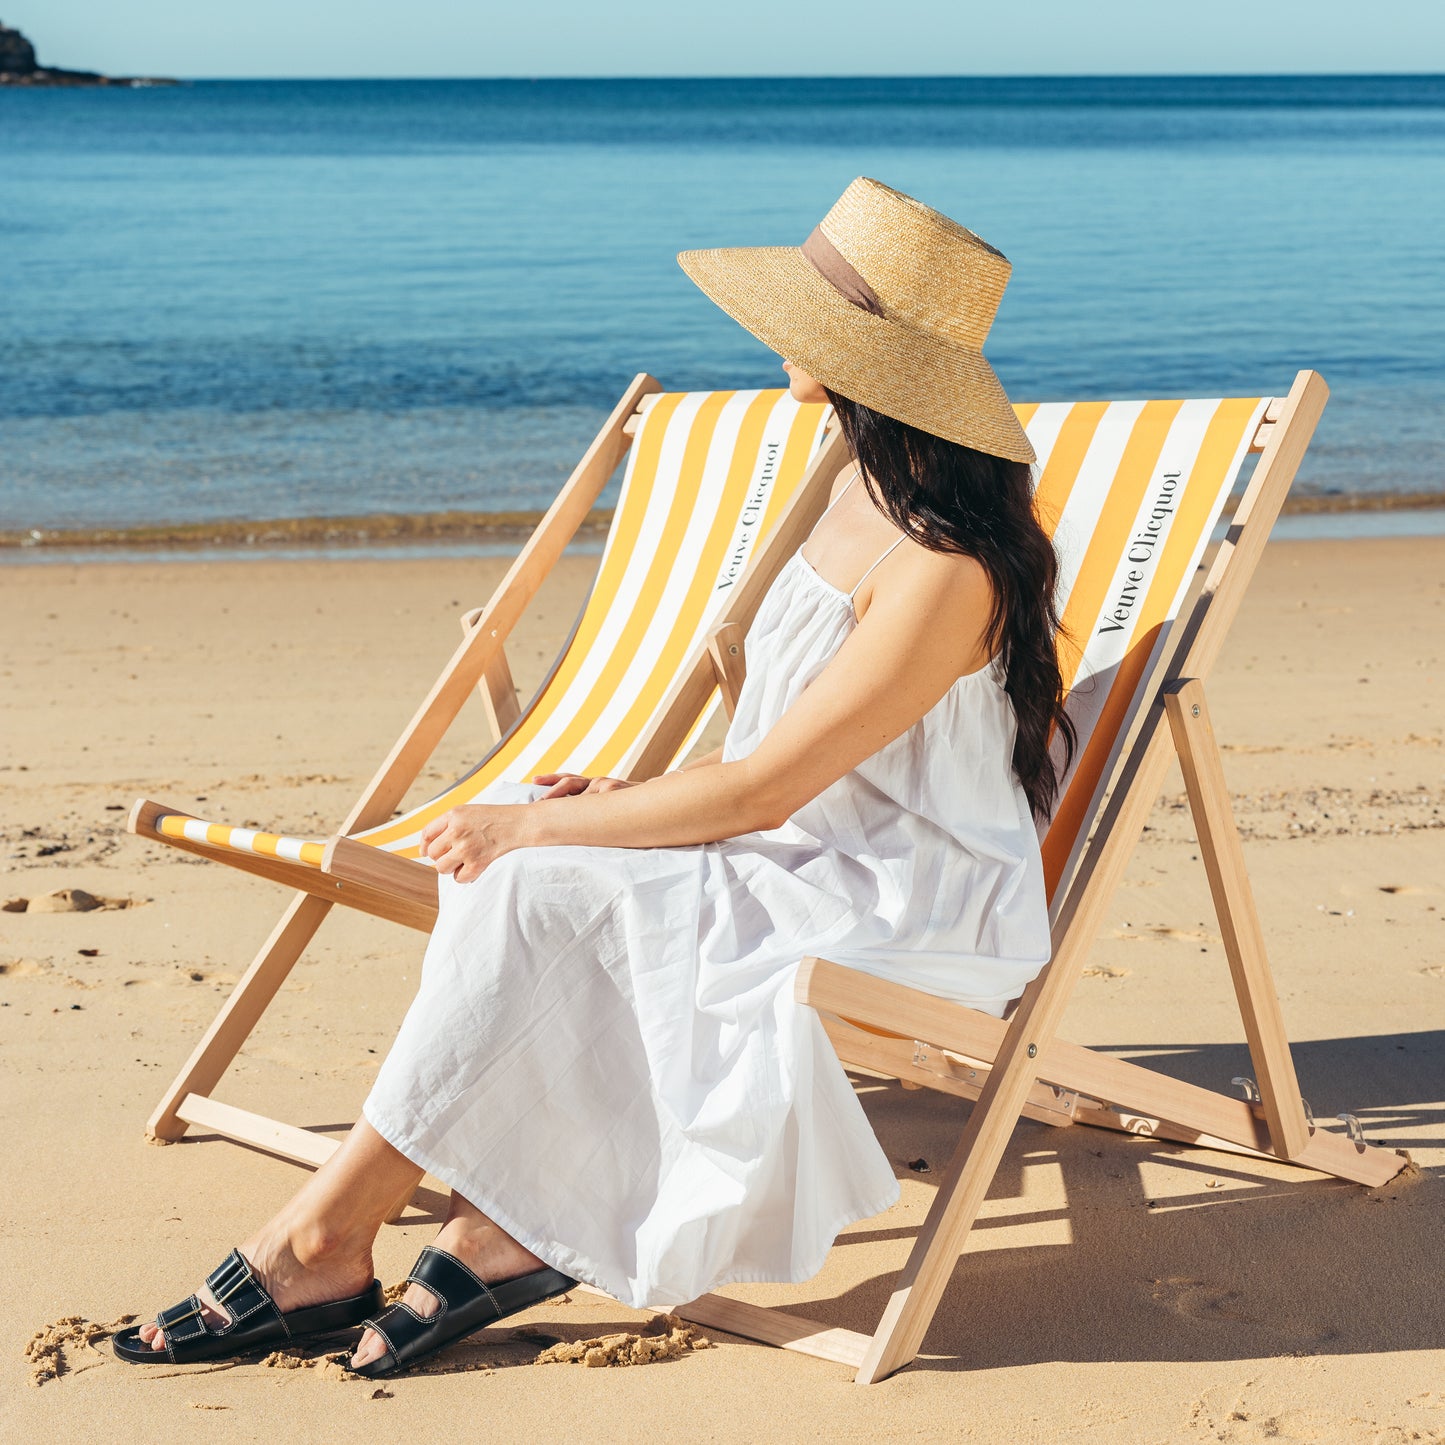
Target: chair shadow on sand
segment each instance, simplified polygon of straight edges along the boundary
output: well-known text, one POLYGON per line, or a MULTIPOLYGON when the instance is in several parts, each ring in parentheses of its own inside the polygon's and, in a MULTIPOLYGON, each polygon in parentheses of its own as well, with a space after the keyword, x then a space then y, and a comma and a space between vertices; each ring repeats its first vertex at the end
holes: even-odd
MULTIPOLYGON (((1437 1286, 1445 1261, 1439 1228, 1443 1166, 1414 1169, 1373 1190, 1289 1165, 1083 1126, 1059 1129, 1023 1120, 1015 1132, 968 1250, 953 1274, 914 1370, 979 1370, 1060 1361, 1213 1361, 1289 1355, 1371 1354, 1445 1347, 1445 1302, 1437 1286), (1030 1188, 1033 1170, 1052 1171, 1054 1180, 1030 1188)), ((1323 1127, 1342 1130, 1334 1115, 1349 1108, 1372 1142, 1410 1151, 1440 1140, 1445 1114, 1445 1029, 1415 1033, 1307 1041, 1291 1046, 1302 1083, 1323 1127)), ((897 1082, 854 1074, 870 1120, 900 1175, 929 1183, 930 1175, 910 1174, 908 1162, 921 1157, 941 1174, 967 1104, 931 1091, 904 1091, 897 1082)), ((1211 1087, 1250 1071, 1247 1047, 1242 1043, 1157 1047, 1124 1043, 1103 1048, 1186 1081, 1211 1087)), ((790 1307, 832 1325, 863 1328, 889 1297, 894 1262, 887 1270, 852 1289, 790 1307)), ((861 1226, 839 1238, 842 1248, 891 1240, 900 1265, 921 1213, 915 1208, 900 1228, 861 1226)))

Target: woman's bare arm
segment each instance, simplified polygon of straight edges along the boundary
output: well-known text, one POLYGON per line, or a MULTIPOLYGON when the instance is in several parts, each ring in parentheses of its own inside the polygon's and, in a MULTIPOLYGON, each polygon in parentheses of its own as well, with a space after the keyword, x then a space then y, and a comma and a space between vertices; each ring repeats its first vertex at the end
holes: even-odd
POLYGON ((746 758, 675 770, 630 787, 515 805, 471 805, 453 810, 423 832, 423 846, 440 870, 469 882, 496 856, 517 847, 569 844, 641 847, 695 845, 781 825, 796 810, 918 721, 964 673, 984 664, 984 635, 992 596, 983 570, 969 559, 930 552, 909 543, 894 556, 901 565, 881 568, 868 610, 829 663, 746 758))

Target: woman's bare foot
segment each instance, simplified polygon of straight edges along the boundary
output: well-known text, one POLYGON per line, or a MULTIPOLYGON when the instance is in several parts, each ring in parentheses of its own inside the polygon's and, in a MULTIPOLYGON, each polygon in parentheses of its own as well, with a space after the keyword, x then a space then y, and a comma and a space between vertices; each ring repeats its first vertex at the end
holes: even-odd
MULTIPOLYGON (((370 1241, 330 1236, 314 1223, 287 1217, 295 1211, 288 1207, 240 1246, 240 1252, 282 1313, 353 1297, 365 1291, 374 1279, 370 1241)), ((222 1326, 230 1319, 229 1314, 203 1285, 197 1292, 207 1326, 222 1326)), ((140 1336, 155 1350, 165 1349, 163 1334, 153 1322, 141 1327, 140 1336)))
MULTIPOLYGON (((448 1219, 433 1244, 460 1260, 485 1282, 497 1284, 543 1268, 546 1263, 454 1192, 448 1219)), ((430 1317, 439 1307, 440 1301, 423 1286, 412 1283, 402 1299, 422 1318, 430 1317)), ((356 1368, 378 1358, 387 1352, 385 1344, 374 1331, 366 1330, 350 1362, 356 1368)))

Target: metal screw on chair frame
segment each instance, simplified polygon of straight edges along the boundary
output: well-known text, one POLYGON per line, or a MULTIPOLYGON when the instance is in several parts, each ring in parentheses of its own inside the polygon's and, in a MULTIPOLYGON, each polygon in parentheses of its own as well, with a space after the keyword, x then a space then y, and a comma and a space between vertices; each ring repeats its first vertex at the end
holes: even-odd
POLYGON ((1241 1088, 1246 1101, 1252 1103, 1262 1102, 1258 1088, 1254 1079, 1246 1076, 1235 1076, 1231 1081, 1232 1085, 1241 1088))
POLYGON ((969 1079, 975 1079, 978 1073, 967 1057, 944 1048, 941 1052, 942 1065, 956 1077, 960 1074, 969 1079))
POLYGON ((1201 707, 1197 704, 1193 704, 1191 707, 1191 715, 1197 719, 1201 714, 1201 707))
POLYGON ((1038 1052, 1037 1045, 1033 1043, 1030 1043, 1027 1048, 1027 1054, 1029 1058, 1035 1058, 1038 1052))
POLYGON ((1363 1152, 1367 1148, 1361 1124, 1357 1117, 1349 1113, 1340 1113, 1335 1117, 1346 1124, 1346 1130, 1349 1137, 1359 1151, 1363 1152))
POLYGON ((928 1062, 928 1045, 921 1041, 914 1039, 913 1046, 912 1063, 917 1066, 925 1066, 928 1062))

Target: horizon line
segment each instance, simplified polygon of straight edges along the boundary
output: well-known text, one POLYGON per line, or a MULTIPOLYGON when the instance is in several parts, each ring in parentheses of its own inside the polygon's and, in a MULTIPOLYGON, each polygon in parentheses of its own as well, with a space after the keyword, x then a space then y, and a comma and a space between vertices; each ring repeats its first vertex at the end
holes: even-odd
POLYGON ((720 74, 631 73, 625 74, 447 74, 401 75, 390 73, 335 75, 195 75, 172 77, 186 82, 263 82, 304 81, 313 83, 367 81, 512 81, 523 83, 555 81, 576 82, 649 81, 723 82, 756 81, 963 80, 1000 81, 1180 80, 1445 80, 1445 71, 1314 71, 1260 71, 1192 71, 976 73, 942 72, 867 72, 720 74))

